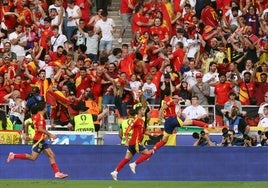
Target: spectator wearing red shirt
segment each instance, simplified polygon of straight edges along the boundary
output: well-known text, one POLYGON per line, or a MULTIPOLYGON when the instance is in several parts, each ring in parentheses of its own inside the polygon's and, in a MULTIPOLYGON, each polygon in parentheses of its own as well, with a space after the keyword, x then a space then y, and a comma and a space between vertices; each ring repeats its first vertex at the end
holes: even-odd
POLYGON ((156 34, 159 38, 160 41, 164 43, 168 43, 169 39, 169 33, 168 28, 164 25, 163 24, 163 20, 160 18, 156 17, 154 20, 154 25, 150 27, 150 30, 149 31, 151 36, 155 35, 156 34))
POLYGON ((179 72, 180 72, 181 68, 182 67, 185 56, 185 51, 183 49, 184 47, 182 42, 178 42, 176 46, 176 48, 174 52, 167 57, 170 59, 172 66, 173 64, 174 70, 174 71, 179 72))
POLYGON ((135 14, 133 15, 132 22, 132 31, 133 33, 137 31, 137 30, 141 32, 143 35, 144 33, 149 31, 149 25, 150 27, 153 23, 153 20, 151 20, 145 16, 143 11, 143 6, 141 5, 137 5, 135 9, 135 14))
POLYGON ((91 78, 91 84, 90 88, 92 93, 94 96, 96 102, 101 106, 100 101, 102 100, 100 100, 102 93, 102 85, 101 83, 103 71, 103 66, 98 66, 100 65, 96 62, 92 63, 91 69, 89 74, 91 78))
POLYGON ((217 14, 215 10, 211 5, 211 0, 204 0, 204 2, 205 8, 202 10, 201 15, 201 19, 205 26, 210 26, 214 27, 214 28, 218 26, 217 14))
POLYGON ((80 74, 75 78, 76 92, 76 96, 79 97, 83 92, 84 91, 88 88, 90 88, 91 83, 91 79, 90 75, 87 74, 87 70, 86 67, 81 67, 80 70, 80 74))
POLYGON ((15 26, 15 22, 16 24, 19 15, 16 13, 14 11, 16 7, 14 6, 14 2, 7 0, 3 0, 2 4, 0 6, 0 20, 3 21, 4 25, 8 31, 14 30, 15 26))
POLYGON ((184 7, 185 13, 182 18, 183 23, 189 23, 191 24, 193 20, 192 17, 195 15, 191 8, 191 5, 187 3, 184 5, 184 7))
POLYGON ((8 73, 9 68, 10 69, 13 69, 14 71, 13 70, 10 74, 10 79, 13 79, 15 75, 15 69, 16 71, 18 67, 18 64, 13 62, 11 62, 10 56, 7 55, 9 54, 4 53, 3 58, 2 56, 3 64, 4 65, 0 66, 0 74, 8 73))
POLYGON ((66 54, 64 50, 63 46, 59 46, 58 45, 57 50, 56 52, 50 52, 51 61, 57 61, 61 63, 61 64, 65 64, 63 63, 65 62, 67 57, 66 57, 65 53, 66 54))
POLYGON ((133 11, 138 2, 138 0, 121 0, 120 5, 120 14, 122 22, 122 28, 121 26, 118 42, 121 43, 122 43, 122 39, 124 35, 125 31, 130 23, 131 23, 132 15, 133 15, 133 11))
MULTIPOLYGON (((18 8, 18 14, 20 15, 17 20, 23 27, 23 28, 27 25, 32 25, 33 23, 33 18, 32 20, 33 16, 32 13, 29 7, 29 4, 27 4, 23 3, 22 6, 22 8, 20 12, 18 8)), ((21 2, 23 2, 22 0, 21 2)))
POLYGON ((90 13, 91 1, 89 0, 76 0, 75 3, 76 1, 76 6, 77 4, 80 8, 81 12, 81 18, 85 20, 85 23, 88 23, 90 19, 90 13))
POLYGON ((255 84, 252 80, 252 74, 249 72, 245 72, 244 75, 244 79, 243 81, 238 73, 237 76, 238 78, 237 83, 239 87, 239 101, 240 101, 242 105, 250 105, 250 99, 255 98, 255 84))
POLYGON ((220 105, 222 106, 228 101, 229 97, 230 96, 228 96, 231 91, 233 91, 232 85, 231 83, 226 81, 226 74, 222 73, 220 73, 219 76, 219 82, 215 84, 215 92, 214 90, 215 96, 215 103, 216 105, 220 105))
POLYGON ((260 83, 255 77, 255 94, 257 102, 258 107, 260 104, 264 102, 265 94, 267 91, 268 93, 268 85, 267 80, 268 82, 267 75, 266 73, 261 73, 260 76, 260 81, 261 79, 260 83))
POLYGON ((129 53, 127 49, 124 54, 122 54, 123 57, 122 58, 118 65, 118 71, 121 72, 125 72, 127 76, 127 78, 131 78, 130 77, 134 72, 134 64, 135 54, 133 53, 129 53))
POLYGON ((45 53, 48 53, 48 46, 49 48, 47 41, 49 39, 53 36, 53 33, 51 25, 51 19, 49 17, 45 17, 47 18, 44 18, 44 25, 40 24, 39 22, 35 22, 35 23, 41 30, 42 34, 40 38, 39 43, 40 48, 41 48, 39 52, 41 53, 37 55, 38 58, 44 49, 45 53))

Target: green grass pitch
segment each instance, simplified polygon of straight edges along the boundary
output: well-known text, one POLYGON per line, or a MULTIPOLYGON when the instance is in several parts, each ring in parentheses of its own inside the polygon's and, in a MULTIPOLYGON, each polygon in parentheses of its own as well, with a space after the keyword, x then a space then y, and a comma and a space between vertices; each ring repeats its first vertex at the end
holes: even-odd
POLYGON ((232 188, 262 188, 268 186, 268 182, 209 182, 205 182, 173 181, 111 181, 100 181, 102 180, 97 181, 75 180, 0 180, 0 187, 3 188, 62 188, 174 188, 227 188, 225 187, 232 188))

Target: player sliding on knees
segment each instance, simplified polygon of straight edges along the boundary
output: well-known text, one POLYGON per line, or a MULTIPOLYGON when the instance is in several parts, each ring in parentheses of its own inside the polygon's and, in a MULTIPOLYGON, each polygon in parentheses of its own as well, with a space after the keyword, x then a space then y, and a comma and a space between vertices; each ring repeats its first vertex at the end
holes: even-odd
POLYGON ((48 156, 50 163, 55 175, 55 178, 62 179, 68 177, 68 175, 60 172, 55 160, 55 156, 53 152, 45 140, 48 136, 48 138, 56 139, 56 135, 52 134, 46 130, 46 122, 44 116, 46 112, 46 103, 44 102, 39 102, 39 103, 31 108, 33 125, 34 126, 35 134, 33 138, 32 154, 15 154, 12 152, 10 152, 8 157, 7 160, 8 163, 15 159, 30 160, 35 161, 38 157, 39 155, 42 151, 48 156))
POLYGON ((137 165, 145 161, 151 157, 152 152, 145 148, 141 143, 143 139, 143 137, 146 131, 145 124, 144 120, 142 118, 145 113, 145 109, 141 106, 139 106, 135 108, 137 116, 136 117, 131 123, 128 127, 125 134, 126 140, 126 146, 128 146, 125 157, 119 162, 117 166, 113 172, 111 172, 111 175, 114 180, 117 180, 117 176, 119 171, 131 160, 136 153, 141 153, 140 157, 134 162, 129 164, 131 170, 134 174, 136 173, 135 169, 137 165), (131 130, 132 130, 132 135, 130 139, 129 139, 128 135, 131 130))

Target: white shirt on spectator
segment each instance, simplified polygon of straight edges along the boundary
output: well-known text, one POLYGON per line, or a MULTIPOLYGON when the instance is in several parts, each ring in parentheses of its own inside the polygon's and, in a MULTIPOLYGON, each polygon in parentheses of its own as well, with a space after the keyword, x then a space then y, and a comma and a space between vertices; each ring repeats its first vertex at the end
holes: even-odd
POLYGON ((51 45, 53 45, 53 52, 56 52, 58 47, 58 46, 62 46, 64 49, 64 46, 65 48, 64 43, 67 42, 67 37, 65 35, 61 34, 59 34, 58 37, 52 36, 51 39, 51 45))
MULTIPOLYGON (((52 8, 56 9, 58 13, 60 13, 58 12, 62 9, 61 8, 60 6, 55 6, 55 4, 53 4, 49 6, 48 10, 52 9, 52 8)), ((63 17, 65 17, 65 11, 63 11, 63 17)))
POLYGON ((139 90, 142 85, 143 84, 139 81, 129 81, 130 88, 134 90, 139 90))
POLYGON ((179 38, 175 35, 171 38, 170 43, 171 47, 172 45, 172 52, 173 52, 177 49, 176 46, 178 43, 178 42, 182 42, 183 43, 183 47, 185 48, 189 47, 188 46, 187 38, 185 37, 179 38))
POLYGON ((268 127, 268 117, 263 117, 265 118, 260 119, 259 124, 258 122, 258 127, 268 127))
POLYGON ((258 114, 263 117, 264 115, 264 106, 268 105, 268 103, 265 102, 261 104, 258 111, 258 114))
POLYGON ((207 82, 210 86, 210 94, 209 96, 213 97, 215 96, 215 92, 214 94, 215 87, 212 85, 210 84, 214 84, 219 81, 218 74, 217 72, 211 73, 213 72, 209 72, 205 74, 204 75, 202 79, 203 82, 207 82), (212 79, 213 78, 215 79, 212 79))
POLYGON ((95 28, 97 28, 101 30, 102 36, 101 40, 108 41, 113 41, 114 37, 113 36, 113 32, 112 34, 113 29, 115 26, 114 20, 111 18, 106 18, 108 19, 104 22, 102 19, 97 21, 95 25, 95 28))
POLYGON ((196 53, 200 48, 200 41, 197 39, 187 39, 188 47, 187 58, 194 58, 196 53))
MULTIPOLYGON (((16 55, 20 57, 25 56, 25 52, 26 54, 24 47, 21 46, 17 44, 15 45, 11 45, 11 51, 15 53, 16 53, 16 55)), ((10 33, 9 37, 9 41, 11 41, 13 39, 17 39, 19 35, 20 34, 15 33, 17 32, 13 32, 11 33, 10 33)), ((27 41, 26 36, 23 36, 18 42, 18 43, 25 42, 27 41)))
POLYGON ((85 39, 87 48, 86 53, 87 54, 98 54, 99 36, 96 34, 94 34, 94 35, 90 37, 87 32, 86 34, 85 32, 85 39))
MULTIPOLYGON (((72 9, 68 7, 66 9, 67 16, 70 17, 75 18, 79 17, 78 10, 80 9, 80 7, 76 5, 74 5, 73 9, 72 9)), ((67 26, 70 27, 75 26, 76 28, 76 23, 78 23, 79 19, 79 18, 78 19, 74 19, 70 20, 67 21, 67 26)))
POLYGON ((207 115, 207 112, 205 108, 200 105, 196 106, 191 105, 189 106, 188 106, 184 109, 182 113, 185 114, 186 119, 196 119, 201 116, 206 115, 207 115))
MULTIPOLYGON (((52 18, 51 22, 52 27, 53 25, 57 25, 59 21, 59 16, 57 15, 53 20, 52 18)), ((62 23, 64 22, 62 22, 58 25, 59 31, 57 31, 61 34, 63 34, 62 27, 62 23)))
POLYGON ((142 88, 143 92, 144 90, 144 95, 146 99, 149 97, 153 99, 154 97, 155 99, 155 94, 157 90, 157 89, 154 83, 147 84, 149 83, 145 82, 142 88), (153 97, 150 97, 151 96, 153 97))
POLYGON ((44 62, 46 61, 43 61, 39 60, 38 65, 40 69, 38 70, 45 70, 46 74, 46 78, 51 78, 51 75, 53 75, 53 70, 52 66, 49 66, 49 65, 44 62))
POLYGON ((196 78, 196 74, 201 72, 198 72, 200 71, 195 70, 192 72, 193 71, 188 71, 184 73, 185 77, 184 75, 184 80, 188 83, 190 87, 192 87, 197 83, 196 78))

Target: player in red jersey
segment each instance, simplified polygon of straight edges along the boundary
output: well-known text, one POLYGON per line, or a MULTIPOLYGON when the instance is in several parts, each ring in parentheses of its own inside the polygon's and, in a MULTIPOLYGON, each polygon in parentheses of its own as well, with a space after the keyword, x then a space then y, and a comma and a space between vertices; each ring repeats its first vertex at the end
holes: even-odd
POLYGON ((144 135, 146 130, 144 122, 145 121, 141 118, 145 115, 145 110, 142 106, 138 106, 135 110, 136 110, 137 116, 128 127, 125 134, 126 140, 126 144, 128 147, 125 157, 125 158, 120 161, 117 166, 113 172, 111 172, 112 178, 117 181, 117 175, 120 170, 130 161, 137 152, 142 154, 141 155, 135 162, 129 164, 130 168, 133 173, 135 173, 135 166, 139 164, 150 158, 151 154, 151 152, 141 144, 144 135), (130 130, 132 130, 132 136, 129 141, 128 138, 130 130))
POLYGON ((187 125, 195 125, 201 127, 208 127, 208 124, 204 122, 199 120, 189 119, 182 120, 180 117, 181 117, 181 113, 180 112, 176 113, 175 108, 176 108, 175 103, 171 95, 170 90, 169 93, 167 91, 166 95, 167 95, 164 99, 162 103, 162 105, 159 112, 160 116, 164 118, 165 119, 164 126, 164 133, 161 141, 160 141, 156 143, 151 151, 153 153, 157 150, 164 146, 167 142, 169 138, 173 133, 175 129, 175 128, 180 127, 187 125))
POLYGON ((40 102, 35 106, 31 108, 38 108, 35 110, 39 112, 32 116, 33 125, 34 125, 35 134, 33 138, 32 154, 16 154, 12 152, 10 152, 8 157, 7 160, 8 163, 14 159, 30 160, 34 161, 38 158, 39 154, 43 151, 48 157, 50 161, 51 166, 55 174, 55 178, 62 179, 68 177, 68 175, 60 172, 55 160, 55 156, 53 152, 49 146, 44 139, 49 138, 56 139, 56 135, 55 135, 51 133, 46 130, 46 122, 44 116, 46 112, 46 103, 44 102, 40 102))

